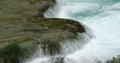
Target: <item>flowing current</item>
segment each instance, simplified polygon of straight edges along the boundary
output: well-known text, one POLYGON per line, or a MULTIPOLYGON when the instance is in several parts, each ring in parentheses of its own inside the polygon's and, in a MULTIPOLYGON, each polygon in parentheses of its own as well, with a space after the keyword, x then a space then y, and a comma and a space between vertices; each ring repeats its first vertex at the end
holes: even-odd
MULTIPOLYGON (((64 62, 67 63, 99 63, 96 61, 102 61, 100 62, 105 63, 103 62, 110 59, 114 56, 120 55, 120 0, 59 0, 58 2, 60 10, 58 11, 57 18, 64 18, 76 20, 81 22, 88 26, 92 31, 95 36, 90 42, 83 46, 83 48, 79 50, 72 54, 65 56, 64 62)), ((39 58, 34 58, 34 59, 26 63, 52 63, 52 61, 50 61, 50 57, 37 57, 39 58)))

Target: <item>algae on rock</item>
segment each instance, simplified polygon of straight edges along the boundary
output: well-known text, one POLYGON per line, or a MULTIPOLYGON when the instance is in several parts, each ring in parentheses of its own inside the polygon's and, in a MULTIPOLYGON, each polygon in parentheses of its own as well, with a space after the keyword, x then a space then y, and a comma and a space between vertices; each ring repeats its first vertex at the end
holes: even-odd
POLYGON ((36 50, 38 48, 39 44, 42 44, 41 48, 43 49, 44 54, 48 54, 53 55, 57 53, 59 54, 60 53, 60 49, 61 47, 59 42, 70 39, 74 39, 78 37, 79 34, 77 33, 87 33, 87 32, 84 26, 78 22, 73 20, 68 19, 52 18, 45 18, 43 14, 44 13, 51 7, 55 7, 53 6, 57 3, 56 2, 55 0, 0 0, 0 61, 5 61, 2 63, 12 63, 17 62, 19 63, 20 60, 23 60, 31 56, 36 50), (45 49, 47 49, 49 52, 46 53, 45 49), (18 55, 22 53, 22 57, 21 55, 18 55), (16 60, 13 59, 16 58, 16 60), (15 52, 16 51, 17 51, 19 52, 15 52), (30 53, 27 52, 29 51, 30 53), (47 44, 47 48, 46 46, 47 44), (3 53, 4 51, 4 55, 3 53), (13 54, 15 53, 15 55, 13 54), (25 50, 27 51, 24 51, 25 50), (4 56, 6 57, 3 57, 4 56))

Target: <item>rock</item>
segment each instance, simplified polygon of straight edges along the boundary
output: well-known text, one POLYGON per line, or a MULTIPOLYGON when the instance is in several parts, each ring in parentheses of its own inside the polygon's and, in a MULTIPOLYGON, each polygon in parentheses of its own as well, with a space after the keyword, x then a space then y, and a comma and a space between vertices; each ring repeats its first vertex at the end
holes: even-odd
POLYGON ((66 63, 64 61, 64 57, 58 57, 57 59, 56 57, 53 63, 66 63))
POLYGON ((20 20, 25 20, 30 17, 34 16, 38 16, 38 17, 42 16, 44 12, 48 10, 49 7, 53 7, 55 4, 56 3, 55 0, 0 0, 0 21, 5 21, 3 22, 9 21, 14 19, 15 20, 22 21, 20 20))
POLYGON ((77 33, 84 33, 85 31, 85 29, 80 23, 73 20, 64 19, 54 18, 48 18, 44 19, 40 19, 32 20, 35 22, 20 21, 22 22, 18 21, 19 22, 15 21, 10 21, 10 23, 4 23, 3 27, 1 23, 0 26, 1 26, 0 28, 1 32, 0 30, 0 43, 1 43, 0 45, 2 45, 2 43, 15 42, 13 41, 24 42, 26 39, 31 38, 33 41, 36 38, 40 39, 38 40, 53 39, 59 41, 66 39, 78 38, 77 37, 77 33))
MULTIPOLYGON (((60 47, 59 42, 70 39, 76 39, 78 35, 78 33, 86 33, 86 30, 82 24, 76 21, 68 19, 52 18, 45 18, 43 15, 43 13, 47 11, 50 7, 53 7, 56 3, 56 1, 54 0, 0 0, 0 54, 2 50, 3 49, 14 43, 17 44, 20 49, 28 48, 24 50, 29 50, 27 55, 30 56, 29 53, 31 53, 31 49, 37 49, 33 46, 38 47, 39 44, 43 44, 41 48, 43 49, 43 52, 46 48, 46 44, 48 49, 49 50, 48 54, 53 55, 57 52, 58 53, 60 53, 60 47)), ((10 63, 17 62, 19 63, 17 58, 14 62, 14 60, 15 59, 10 59, 10 57, 6 63, 10 63), (13 62, 9 62, 9 61, 13 61, 13 62)), ((8 52, 8 55, 6 56, 11 56, 8 52)), ((17 57, 18 59, 18 56, 14 56, 13 58, 17 57)), ((20 52, 24 54, 26 53, 22 52, 20 52)), ((0 56, 0 60, 1 62, 1 58, 0 56)), ((4 58, 2 59, 6 59, 8 58, 4 58)), ((44 53, 46 54, 45 51, 44 53)))

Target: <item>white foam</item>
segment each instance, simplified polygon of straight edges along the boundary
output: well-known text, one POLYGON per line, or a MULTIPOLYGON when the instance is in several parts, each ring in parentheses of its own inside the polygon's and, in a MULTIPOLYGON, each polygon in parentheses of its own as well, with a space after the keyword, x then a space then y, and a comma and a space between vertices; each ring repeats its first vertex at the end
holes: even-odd
POLYGON ((84 48, 80 50, 73 54, 68 56, 69 59, 73 59, 77 61, 77 62, 74 63, 78 63, 80 62, 85 63, 92 63, 96 62, 95 60, 105 61, 119 54, 120 54, 120 38, 119 40, 120 34, 120 27, 119 29, 120 25, 120 17, 119 19, 120 15, 120 3, 118 3, 111 5, 102 5, 102 6, 96 3, 94 4, 88 3, 80 4, 82 3, 79 3, 71 5, 63 6, 64 11, 62 11, 58 17, 63 17, 65 14, 65 18, 70 18, 76 20, 77 20, 84 23, 85 24, 91 29, 92 29, 93 33, 96 37, 97 38, 92 39, 88 44, 83 47, 84 48), (89 12, 87 13, 87 9, 88 10, 91 12, 96 13, 98 14, 86 16, 85 15, 84 19, 81 19, 81 16, 83 15, 71 16, 70 15, 70 14, 74 15, 76 13, 81 13, 81 11, 86 11, 85 13, 90 14, 89 13, 89 12), (101 11, 100 12, 100 13, 97 12, 101 11))
MULTIPOLYGON (((97 37, 93 39, 88 43, 81 49, 73 54, 67 55, 65 58, 65 63, 96 63, 96 61, 100 61, 103 62, 113 57, 114 56, 119 55, 120 53, 120 38, 119 40, 120 36, 120 3, 113 4, 109 5, 101 5, 97 3, 83 2, 69 2, 69 0, 65 0, 67 1, 65 2, 61 0, 61 2, 64 2, 61 6, 60 10, 61 9, 58 13, 57 17, 62 18, 67 18, 77 20, 83 23, 89 27, 93 32, 93 34, 97 37), (76 15, 77 14, 79 15, 76 15)), ((39 60, 38 61, 34 63, 41 63, 42 59, 38 59, 40 58, 37 59, 33 61, 39 60)), ((48 61, 47 58, 45 61, 48 61)), ((30 62, 33 63, 35 62, 30 62)), ((44 62, 46 63, 48 62, 44 62)))

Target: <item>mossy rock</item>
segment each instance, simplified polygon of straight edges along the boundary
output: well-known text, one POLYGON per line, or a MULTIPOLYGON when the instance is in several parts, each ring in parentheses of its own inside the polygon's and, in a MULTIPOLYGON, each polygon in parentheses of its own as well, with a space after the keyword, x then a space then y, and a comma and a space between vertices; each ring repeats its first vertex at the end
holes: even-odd
POLYGON ((44 12, 46 12, 49 8, 54 6, 56 2, 55 0, 0 0, 0 52, 1 56, 0 57, 0 61, 4 61, 5 58, 7 62, 4 63, 13 63, 17 61, 19 62, 18 58, 23 58, 19 60, 24 60, 24 58, 27 58, 34 53, 40 43, 41 45, 42 43, 43 47, 40 48, 42 48, 44 52, 44 54, 48 54, 53 55, 57 53, 60 53, 60 47, 61 49, 60 42, 61 42, 65 40, 75 39, 79 36, 78 33, 86 33, 86 30, 84 26, 80 23, 74 20, 67 19, 51 18, 40 18, 39 14, 42 16, 44 12), (46 53, 45 49, 47 48, 49 51, 50 52, 46 53), (19 55, 19 53, 22 53, 22 55, 19 55), (16 58, 16 60, 10 60, 13 59, 16 58), (5 57, 2 56, 6 56, 7 53, 7 56, 7 57, 5 57), (47 46, 46 48, 45 46, 46 44, 47 46), (47 6, 43 6, 46 5, 47 3, 47 6), (28 54, 26 53, 31 52, 28 54), (7 59, 9 56, 8 61, 7 59), (39 6, 41 5, 42 7, 39 6), (16 51, 17 51, 19 52, 15 52, 16 51), (10 51, 10 55, 9 53, 10 51), (15 55, 13 54, 15 53, 15 55))
MULTIPOLYGON (((0 30, 0 48, 3 49, 11 44, 16 43, 14 44, 18 44, 20 48, 24 50, 25 49, 26 51, 26 47, 29 51, 30 50, 33 49, 33 52, 34 53, 35 51, 38 46, 38 45, 42 44, 43 46, 41 47, 43 51, 43 55, 50 55, 59 54, 62 52, 60 51, 61 47, 60 42, 64 41, 65 40, 72 39, 76 39, 78 35, 78 33, 86 33, 86 30, 83 25, 82 26, 79 22, 72 20, 67 19, 51 18, 48 18, 44 19, 31 19, 31 21, 22 21, 21 19, 21 23, 19 20, 18 22, 13 20, 8 23, 9 22, 4 22, 4 27, 3 25, 2 27, 3 24, 0 24, 1 27, 0 28, 1 32, 0 30), (46 52, 45 50, 47 49, 48 51, 46 52), (46 44, 47 46, 47 47, 45 46, 46 44), (34 48, 35 48, 34 50, 33 48, 34 48), (29 45, 30 44, 32 45, 29 45)), ((25 58, 30 56, 29 54, 25 56, 25 58)), ((23 52, 22 52, 22 54, 27 54, 23 52)))
POLYGON ((54 6, 56 2, 54 1, 56 0, 0 0, 0 21, 5 21, 3 22, 8 21, 14 19, 20 19, 25 20, 30 17, 33 16, 37 16, 39 12, 39 11, 44 13, 47 9, 48 11, 48 8, 54 6))
POLYGON ((22 22, 18 21, 20 22, 14 21, 10 21, 10 23, 4 23, 4 25, 2 24, 0 24, 1 27, 0 28, 1 32, 0 30, 0 42, 2 46, 2 43, 7 43, 5 44, 12 42, 23 42, 27 40, 34 40, 32 39, 36 40, 37 38, 38 40, 42 39, 40 40, 44 39, 42 40, 48 39, 52 39, 60 41, 66 39, 78 38, 77 37, 79 32, 80 33, 85 33, 86 31, 83 25, 82 25, 78 22, 73 20, 65 19, 51 18, 48 18, 44 19, 38 19, 30 21, 20 21, 22 22))
POLYGON ((24 46, 21 42, 21 44, 19 43, 20 44, 16 43, 12 43, 4 47, 0 48, 0 60, 1 58, 0 63, 20 63, 20 62, 25 60, 31 57, 32 57, 32 56, 37 49, 37 46, 31 42, 32 43, 30 43, 25 44, 24 42, 24 46))

